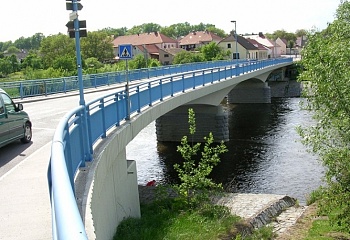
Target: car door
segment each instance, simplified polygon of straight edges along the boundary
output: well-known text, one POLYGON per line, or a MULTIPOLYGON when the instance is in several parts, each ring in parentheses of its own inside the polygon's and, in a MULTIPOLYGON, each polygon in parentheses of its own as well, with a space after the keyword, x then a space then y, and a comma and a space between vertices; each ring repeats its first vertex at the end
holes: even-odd
POLYGON ((8 130, 8 139, 11 140, 18 138, 24 134, 23 124, 24 120, 23 121, 23 116, 20 111, 16 111, 16 107, 12 100, 8 95, 4 93, 0 93, 2 96, 3 101, 5 109, 5 117, 4 121, 7 126, 8 130))
POLYGON ((7 123, 7 118, 5 115, 5 107, 2 99, 2 95, 0 93, 0 146, 4 144, 4 143, 8 141, 9 135, 9 131, 7 123))

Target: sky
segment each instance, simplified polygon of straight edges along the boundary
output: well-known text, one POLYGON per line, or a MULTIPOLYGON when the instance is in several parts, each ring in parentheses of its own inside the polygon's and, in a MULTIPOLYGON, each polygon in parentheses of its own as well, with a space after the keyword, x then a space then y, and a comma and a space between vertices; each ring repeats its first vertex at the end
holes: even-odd
MULTIPOLYGON (((264 33, 272 33, 276 30, 283 30, 294 33, 299 29, 311 30, 315 28, 319 30, 325 29, 328 23, 333 22, 336 10, 340 4, 340 0, 295 0, 291 1, 283 0, 218 0, 206 2, 202 0, 187 1, 183 0, 170 1, 150 0, 130 0, 126 1, 108 0, 80 0, 84 8, 78 12, 80 20, 86 20, 87 31, 94 31, 108 27, 115 28, 129 28, 146 23, 155 23, 165 27, 174 24, 187 22, 192 25, 196 25, 200 23, 211 24, 229 34, 235 27, 231 21, 236 20, 236 30, 238 34, 263 32, 264 33)), ((69 20, 70 11, 66 11, 65 0, 8 0, 1 3, 0 26, 0 42, 13 41, 21 37, 30 37, 37 33, 42 33, 46 36, 67 32, 66 24, 69 20)))

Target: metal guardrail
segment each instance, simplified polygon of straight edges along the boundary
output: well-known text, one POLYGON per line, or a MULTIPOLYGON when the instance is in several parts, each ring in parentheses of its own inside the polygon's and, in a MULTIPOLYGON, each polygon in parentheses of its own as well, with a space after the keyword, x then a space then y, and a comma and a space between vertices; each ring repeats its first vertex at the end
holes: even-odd
MULTIPOLYGON (((85 166, 86 156, 90 154, 94 143, 101 138, 105 138, 108 130, 113 127, 121 125, 122 121, 126 120, 128 116, 128 106, 131 106, 129 114, 136 114, 142 112, 142 109, 160 101, 167 97, 171 97, 178 93, 184 92, 243 74, 277 64, 292 62, 292 58, 283 58, 258 61, 243 62, 237 65, 231 64, 223 67, 217 66, 210 67, 199 64, 199 68, 203 70, 198 70, 188 73, 187 67, 181 70, 187 73, 176 74, 180 69, 167 68, 162 69, 163 74, 175 74, 173 75, 165 76, 159 79, 135 85, 129 88, 129 94, 125 94, 127 89, 104 96, 88 103, 84 106, 80 106, 67 113, 60 122, 55 132, 52 143, 51 156, 48 173, 48 179, 51 203, 52 217, 53 239, 87 239, 87 235, 78 208, 75 198, 74 187, 74 178, 79 168, 85 166), (87 127, 88 135, 90 145, 87 150, 83 137, 84 127, 87 127), (86 114, 87 121, 87 126, 84 126, 83 114, 86 114), (77 147, 76 143, 80 143, 77 147)), ((142 76, 147 73, 138 73, 142 76)), ((136 71, 132 74, 137 75, 136 71)))

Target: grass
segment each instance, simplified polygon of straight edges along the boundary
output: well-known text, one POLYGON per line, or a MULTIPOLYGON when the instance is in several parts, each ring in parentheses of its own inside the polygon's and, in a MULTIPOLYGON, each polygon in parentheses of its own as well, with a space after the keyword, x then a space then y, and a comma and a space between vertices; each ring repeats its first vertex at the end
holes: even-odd
POLYGON ((312 222, 312 226, 309 230, 307 236, 305 236, 304 240, 322 240, 345 239, 350 239, 350 234, 348 233, 340 232, 342 231, 336 227, 338 226, 332 226, 329 221, 327 217, 322 217, 317 219, 312 222))
POLYGON ((141 205, 141 219, 132 219, 132 218, 125 220, 119 225, 114 239, 133 240, 148 239, 157 240, 170 239, 182 240, 180 239, 189 240, 187 239, 196 240, 217 239, 228 234, 234 224, 240 221, 239 217, 231 215, 227 208, 221 206, 209 205, 196 209, 190 209, 185 207, 185 203, 175 199, 160 200, 146 205, 141 205))
POLYGON ((130 218, 121 222, 114 237, 114 240, 120 239, 127 240, 204 240, 213 240, 221 239, 226 240, 253 239, 272 239, 272 228, 262 228, 254 232, 248 237, 242 238, 240 230, 246 230, 246 225, 240 217, 232 215, 229 211, 227 207, 207 204, 199 208, 193 209, 187 208, 185 203, 178 199, 166 199, 164 200, 158 200, 152 203, 145 205, 141 205, 141 219, 130 218))

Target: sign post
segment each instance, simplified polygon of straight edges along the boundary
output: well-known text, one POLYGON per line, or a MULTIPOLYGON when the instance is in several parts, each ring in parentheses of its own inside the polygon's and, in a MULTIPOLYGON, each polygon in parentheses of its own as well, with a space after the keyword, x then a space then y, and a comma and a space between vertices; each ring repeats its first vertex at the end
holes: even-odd
POLYGON ((127 81, 126 88, 126 97, 127 103, 126 112, 127 110, 126 116, 126 120, 130 120, 130 103, 129 92, 129 88, 128 69, 128 60, 132 59, 132 46, 131 44, 128 44, 124 45, 119 45, 119 49, 118 47, 119 52, 118 55, 119 55, 119 59, 124 60, 126 60, 126 83, 127 81))
MULTIPOLYGON (((89 161, 92 157, 92 148, 90 145, 88 134, 87 117, 84 96, 84 86, 82 76, 82 65, 80 43, 80 37, 87 37, 86 25, 86 21, 79 21, 78 16, 78 11, 82 9, 83 7, 80 2, 80 0, 66 0, 66 10, 70 10, 72 11, 69 15, 69 21, 66 25, 68 29, 68 33, 70 38, 75 38, 76 52, 77 72, 78 76, 79 90, 80 100, 78 104, 84 106, 84 110, 81 117, 82 117, 83 133, 85 139, 83 144, 85 160, 89 161)), ((86 163, 82 163, 83 166, 86 163)))

